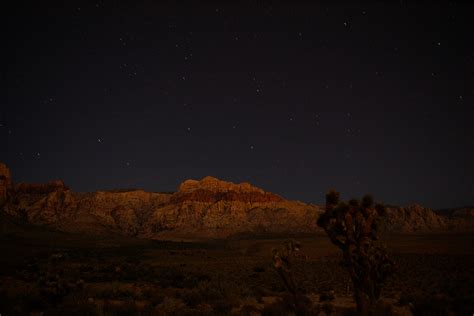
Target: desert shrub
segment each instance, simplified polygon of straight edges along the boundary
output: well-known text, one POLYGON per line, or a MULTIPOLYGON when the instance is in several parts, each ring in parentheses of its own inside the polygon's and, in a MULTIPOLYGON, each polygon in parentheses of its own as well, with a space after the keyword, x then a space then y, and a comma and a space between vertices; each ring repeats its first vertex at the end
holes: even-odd
POLYGON ((240 313, 240 315, 243 316, 252 316, 261 314, 260 310, 254 306, 252 305, 245 305, 241 308, 240 313))
POLYGON ((209 302, 222 299, 232 299, 242 294, 244 290, 237 284, 233 282, 227 280, 219 275, 214 278, 208 281, 204 281, 199 284, 196 288, 201 294, 202 297, 205 302, 209 302))
POLYGON ((201 292, 196 289, 192 289, 188 290, 184 290, 180 291, 180 298, 190 307, 195 307, 203 302, 203 297, 201 292))
POLYGON ((296 300, 293 300, 293 297, 284 296, 283 298, 279 299, 273 303, 265 306, 262 311, 262 316, 276 316, 299 315, 303 316, 308 315, 314 315, 314 311, 312 310, 311 301, 305 296, 299 295, 296 300))
POLYGON ((27 311, 32 312, 39 311, 43 310, 49 306, 48 296, 46 297, 40 292, 37 289, 32 288, 28 289, 17 298, 18 303, 27 311))
POLYGON ((212 304, 213 310, 216 315, 228 315, 232 309, 233 306, 231 302, 227 299, 220 299, 212 302, 212 304))
POLYGON ((168 267, 168 268, 160 270, 157 274, 156 278, 156 282, 161 286, 165 288, 173 287, 176 288, 184 288, 185 286, 185 281, 186 277, 183 272, 178 269, 174 267, 168 267))
POLYGON ((56 308, 47 311, 46 315, 54 315, 83 316, 93 316, 98 315, 97 309, 95 305, 83 300, 79 301, 68 301, 60 305, 56 308))
POLYGON ((188 273, 185 278, 183 282, 183 287, 186 288, 194 288, 196 287, 202 282, 210 281, 212 279, 209 275, 200 273, 199 274, 189 273, 188 273))
POLYGON ((430 296, 418 296, 416 302, 415 300, 411 306, 413 315, 417 316, 440 315, 438 316, 445 315, 451 315, 449 308, 449 304, 445 297, 441 298, 430 296))
POLYGON ((331 301, 335 299, 335 292, 333 286, 327 282, 323 283, 322 283, 320 287, 320 299, 319 297, 320 302, 326 302, 331 301))
POLYGON ((104 303, 103 307, 103 311, 106 315, 115 316, 125 316, 138 314, 137 308, 134 302, 135 301, 129 300, 120 301, 114 300, 105 300, 104 303))
POLYGON ((186 313, 190 309, 188 309, 183 301, 179 299, 171 297, 165 297, 165 298, 162 303, 156 306, 154 310, 152 311, 151 315, 155 316, 174 315, 182 315, 186 313))
POLYGON ((454 299, 442 294, 437 293, 431 294, 418 294, 413 295, 405 294, 400 297, 400 304, 404 303, 410 306, 412 311, 415 316, 440 315, 470 315, 474 309, 474 296, 458 297, 454 299))
POLYGON ((422 298, 422 294, 416 291, 417 292, 409 291, 403 291, 400 295, 398 302, 401 306, 409 305, 411 304, 412 305, 417 301, 421 300, 422 298))
POLYGON ((332 304, 328 303, 323 303, 320 309, 327 315, 332 315, 334 314, 336 310, 335 308, 332 304))
POLYGON ((326 291, 322 291, 319 298, 321 302, 325 302, 334 300, 335 299, 335 295, 334 290, 328 290, 326 291))
POLYGON ((95 295, 97 298, 106 299, 127 299, 136 297, 135 293, 132 288, 126 284, 124 284, 117 282, 105 283, 100 289, 99 289, 95 295))
POLYGON ((165 295, 162 290, 156 287, 145 287, 141 289, 142 295, 143 298, 150 301, 153 305, 157 305, 163 302, 165 295))

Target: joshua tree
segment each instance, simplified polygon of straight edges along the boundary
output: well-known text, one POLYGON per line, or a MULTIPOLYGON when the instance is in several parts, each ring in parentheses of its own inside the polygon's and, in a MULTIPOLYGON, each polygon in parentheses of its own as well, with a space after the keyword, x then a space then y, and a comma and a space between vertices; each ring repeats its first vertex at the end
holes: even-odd
POLYGON ((292 275, 291 264, 292 259, 295 255, 300 249, 300 244, 297 242, 291 240, 284 243, 284 247, 275 249, 273 249, 273 263, 275 268, 277 272, 281 278, 285 286, 290 293, 296 301, 297 292, 297 288, 292 275))
POLYGON ((388 276, 393 272, 394 264, 388 257, 385 248, 377 244, 378 237, 377 216, 385 211, 384 207, 380 204, 374 205, 373 196, 366 194, 361 201, 352 198, 348 203, 340 201, 338 192, 331 190, 326 194, 326 211, 318 218, 318 225, 324 229, 333 244, 339 247, 343 253, 343 264, 347 269, 353 283, 358 312, 361 315, 375 315, 375 308, 380 296, 382 285, 388 276))

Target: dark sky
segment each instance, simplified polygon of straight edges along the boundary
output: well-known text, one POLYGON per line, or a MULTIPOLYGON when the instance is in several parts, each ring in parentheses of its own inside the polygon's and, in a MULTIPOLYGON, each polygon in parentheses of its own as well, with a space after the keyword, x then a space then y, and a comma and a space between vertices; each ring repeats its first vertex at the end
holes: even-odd
POLYGON ((387 203, 404 205, 415 202, 434 208, 474 204, 474 53, 473 49, 474 7, 456 3, 418 4, 399 2, 374 5, 285 4, 281 2, 241 1, 239 5, 226 5, 216 2, 196 6, 115 1, 84 2, 68 1, 63 7, 49 7, 43 1, 35 7, 24 6, 2 11, 4 26, 0 123, 0 160, 8 164, 16 181, 41 182, 60 178, 75 191, 121 188, 141 188, 152 191, 172 191, 185 179, 209 175, 235 182, 246 181, 290 199, 321 202, 325 191, 334 186, 346 198, 372 192, 377 199, 387 203))

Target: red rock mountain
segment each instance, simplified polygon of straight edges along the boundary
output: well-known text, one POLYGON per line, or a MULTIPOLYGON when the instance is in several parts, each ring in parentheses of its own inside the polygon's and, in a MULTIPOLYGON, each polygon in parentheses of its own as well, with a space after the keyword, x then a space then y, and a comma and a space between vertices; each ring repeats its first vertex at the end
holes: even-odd
MULTIPOLYGON (((0 164, 0 208, 9 215, 37 225, 45 225, 63 231, 93 233, 115 233, 146 238, 169 239, 220 238, 243 234, 251 235, 297 233, 313 233, 320 230, 315 223, 322 209, 318 206, 295 201, 288 201, 279 196, 255 187, 247 183, 236 184, 211 177, 206 177, 201 180, 185 180, 175 193, 153 193, 140 190, 128 191, 102 191, 90 193, 74 193, 61 181, 52 181, 46 184, 12 184, 10 172, 5 165, 0 164)), ((432 231, 454 229, 473 229, 473 220, 462 218, 451 219, 438 215, 429 209, 416 206, 389 208, 384 219, 385 225, 390 231, 407 232, 432 231)))

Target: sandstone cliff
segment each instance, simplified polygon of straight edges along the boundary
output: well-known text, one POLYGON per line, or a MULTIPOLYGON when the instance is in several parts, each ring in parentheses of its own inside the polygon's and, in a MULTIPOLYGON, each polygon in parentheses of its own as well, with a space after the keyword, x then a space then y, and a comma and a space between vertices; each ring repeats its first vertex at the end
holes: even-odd
POLYGON ((7 201, 10 193, 13 187, 12 182, 11 175, 10 171, 5 164, 1 163, 0 164, 0 209, 7 201))
POLYGON ((73 192, 60 181, 53 181, 43 185, 35 184, 19 184, 14 187, 14 197, 4 210, 10 215, 20 217, 30 223, 50 226, 64 231, 102 233, 115 233, 148 238, 171 238, 188 237, 220 238, 239 234, 290 233, 312 232, 318 229, 315 223, 319 213, 318 207, 299 202, 285 200, 277 195, 264 191, 247 183, 236 184, 209 177, 199 180, 185 180, 174 194, 153 193, 141 191, 77 193, 73 192))
MULTIPOLYGON (((106 192, 78 193, 73 192, 61 181, 52 181, 46 184, 23 184, 13 185, 8 168, 0 163, 0 196, 4 213, 29 223, 43 225, 64 231, 103 234, 115 233, 124 235, 160 239, 189 238, 219 238, 245 234, 245 235, 314 233, 320 231, 316 224, 318 216, 323 211, 320 207, 296 201, 288 201, 279 196, 246 183, 236 184, 211 177, 206 177, 201 180, 185 180, 175 193, 152 193, 139 190, 106 192)), ((416 205, 406 207, 389 207, 386 214, 381 220, 387 231, 407 233, 454 230, 474 230, 473 210, 463 210, 450 217, 440 216, 429 209, 416 205)))

